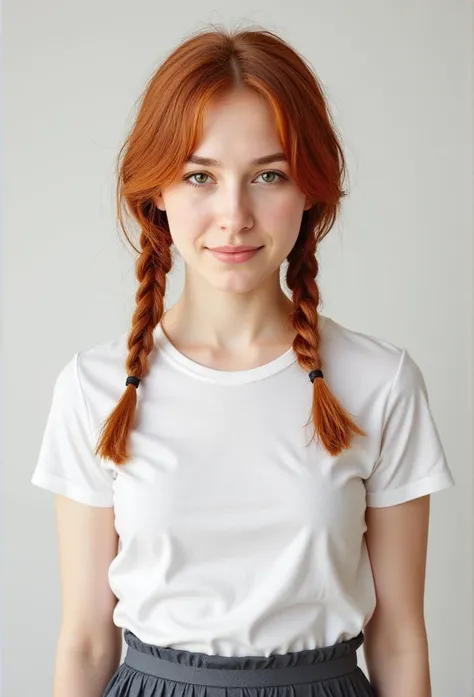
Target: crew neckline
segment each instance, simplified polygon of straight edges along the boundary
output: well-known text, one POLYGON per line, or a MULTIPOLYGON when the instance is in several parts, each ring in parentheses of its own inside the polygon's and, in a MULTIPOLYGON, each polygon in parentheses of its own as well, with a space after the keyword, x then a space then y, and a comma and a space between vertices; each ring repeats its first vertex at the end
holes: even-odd
MULTIPOLYGON (((256 381, 276 374, 296 362, 297 357, 291 345, 284 353, 267 363, 252 368, 236 370, 222 370, 203 365, 187 356, 177 349, 165 333, 160 321, 154 331, 156 344, 161 352, 173 362, 183 368, 187 373, 215 383, 226 384, 241 384, 256 381)), ((326 321, 326 316, 319 315, 319 329, 321 333, 326 321)))

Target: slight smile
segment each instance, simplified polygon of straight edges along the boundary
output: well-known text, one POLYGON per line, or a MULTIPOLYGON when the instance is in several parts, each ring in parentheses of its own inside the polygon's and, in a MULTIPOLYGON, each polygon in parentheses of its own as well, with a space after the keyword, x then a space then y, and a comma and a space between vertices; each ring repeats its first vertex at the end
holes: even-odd
POLYGON ((241 263, 249 260, 255 256, 264 246, 259 247, 245 251, 235 252, 224 252, 209 248, 205 248, 212 253, 215 258, 225 263, 232 264, 241 263))

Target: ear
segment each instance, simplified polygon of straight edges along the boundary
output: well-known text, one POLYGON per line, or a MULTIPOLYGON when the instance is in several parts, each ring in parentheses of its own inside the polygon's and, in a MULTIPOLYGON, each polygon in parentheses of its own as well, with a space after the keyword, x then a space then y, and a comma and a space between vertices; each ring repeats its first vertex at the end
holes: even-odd
POLYGON ((314 203, 308 198, 307 197, 304 209, 305 211, 310 209, 314 203))
POLYGON ((155 202, 157 206, 160 210, 165 211, 166 209, 163 197, 161 194, 157 194, 159 195, 155 198, 155 202))

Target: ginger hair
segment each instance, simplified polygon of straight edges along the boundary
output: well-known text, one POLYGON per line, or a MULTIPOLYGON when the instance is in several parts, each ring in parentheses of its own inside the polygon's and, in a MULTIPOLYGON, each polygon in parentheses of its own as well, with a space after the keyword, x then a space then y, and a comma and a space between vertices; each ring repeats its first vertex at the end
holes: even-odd
MULTIPOLYGON (((286 283, 292 294, 293 307, 289 320, 297 333, 292 344, 299 364, 306 372, 323 368, 319 351, 318 310, 320 294, 316 280, 319 268, 316 253, 317 246, 333 227, 343 197, 347 194, 342 188, 346 171, 344 156, 320 82, 303 58, 281 38, 269 30, 258 28, 229 30, 213 26, 209 29, 192 34, 170 54, 149 80, 140 99, 136 118, 119 152, 117 163, 117 207, 120 226, 128 241, 138 254, 136 269, 138 284, 136 306, 128 339, 127 374, 144 380, 149 368, 149 356, 154 348, 154 330, 163 315, 167 273, 172 269, 171 236, 166 214, 156 206, 159 191, 176 181, 188 156, 195 150, 202 134, 203 117, 206 107, 226 92, 241 87, 251 88, 264 98, 272 110, 280 140, 296 183, 313 204, 303 215, 298 238, 287 259, 286 283), (140 229, 139 250, 131 242, 125 224, 125 215, 130 215, 140 229)), ((313 421, 313 439, 317 436, 329 455, 337 455, 351 446, 354 435, 366 436, 331 391, 325 378, 316 378, 312 385, 308 379, 308 388, 313 390, 312 410, 306 426, 313 421)), ((128 461, 127 440, 136 420, 137 388, 130 383, 115 407, 103 424, 95 454, 121 465, 128 461)))

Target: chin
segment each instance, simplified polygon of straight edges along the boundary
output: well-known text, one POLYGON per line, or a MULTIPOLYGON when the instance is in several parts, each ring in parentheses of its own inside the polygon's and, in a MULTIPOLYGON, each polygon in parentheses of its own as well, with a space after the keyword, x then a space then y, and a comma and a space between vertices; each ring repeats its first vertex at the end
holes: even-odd
POLYGON ((208 283, 217 289, 224 292, 241 293, 246 293, 254 290, 258 288, 260 284, 260 279, 243 278, 243 273, 240 278, 234 277, 235 278, 217 279, 207 277, 208 283))

